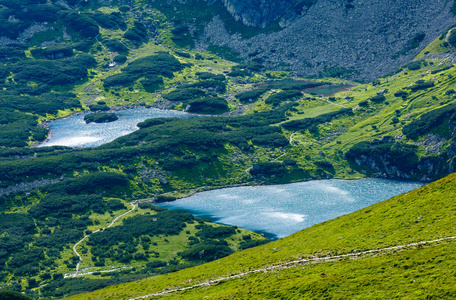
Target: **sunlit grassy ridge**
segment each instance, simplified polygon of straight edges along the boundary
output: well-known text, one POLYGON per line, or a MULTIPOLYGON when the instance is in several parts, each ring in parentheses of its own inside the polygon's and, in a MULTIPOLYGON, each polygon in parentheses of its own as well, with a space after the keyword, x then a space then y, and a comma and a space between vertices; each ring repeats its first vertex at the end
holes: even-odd
MULTIPOLYGON (((240 273, 299 258, 343 254, 437 239, 456 235, 456 175, 452 174, 438 181, 405 194, 400 195, 356 212, 314 226, 272 243, 236 253, 226 258, 197 267, 149 279, 108 288, 88 294, 76 296, 72 299, 125 299, 153 293, 168 288, 191 286, 208 280, 240 273)), ((423 248, 414 249, 346 262, 331 262, 276 271, 264 274, 260 273, 204 289, 196 289, 175 297, 200 299, 207 295, 211 299, 240 298, 271 298, 289 295, 297 299, 303 295, 318 298, 328 296, 337 298, 355 296, 362 298, 370 297, 405 296, 415 297, 436 293, 441 296, 454 289, 454 255, 455 245, 434 244, 423 248), (385 282, 388 277, 399 280, 385 282)))

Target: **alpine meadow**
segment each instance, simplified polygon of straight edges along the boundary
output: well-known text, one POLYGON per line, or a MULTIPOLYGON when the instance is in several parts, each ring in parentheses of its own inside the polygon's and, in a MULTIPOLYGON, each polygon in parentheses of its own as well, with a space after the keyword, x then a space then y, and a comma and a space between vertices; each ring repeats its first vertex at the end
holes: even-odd
MULTIPOLYGON (((256 0, 0 0, 0 299, 422 299, 456 299, 456 30, 456 2, 452 0, 383 1, 369 0, 256 0), (291 183, 329 183, 340 178, 354 184, 365 178, 417 184, 418 188, 361 209, 355 209, 333 216, 329 207, 324 221, 278 239, 265 228, 245 228, 235 222, 235 212, 224 218, 190 210, 164 208, 165 204, 212 190, 224 191, 220 197, 234 209, 234 198, 225 188, 274 186, 278 192, 265 201, 280 206, 288 196, 286 188, 291 183)), ((294 224, 315 216, 276 208, 265 213, 272 224, 276 217, 294 224)), ((241 194, 243 218, 253 219, 259 214, 246 206, 257 200, 241 194)), ((349 191, 328 187, 334 205, 351 198, 349 191)), ((215 199, 210 199, 211 210, 217 210, 215 199)), ((310 201, 324 202, 321 195, 310 201)))

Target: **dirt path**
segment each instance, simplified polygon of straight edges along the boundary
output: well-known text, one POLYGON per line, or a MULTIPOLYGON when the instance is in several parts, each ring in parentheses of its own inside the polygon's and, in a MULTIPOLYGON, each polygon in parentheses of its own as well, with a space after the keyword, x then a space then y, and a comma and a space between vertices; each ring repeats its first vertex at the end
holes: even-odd
MULTIPOLYGON (((251 166, 247 168, 239 179, 240 181, 244 176, 248 175, 246 176, 250 175, 249 171, 254 167, 252 166, 251 166)), ((281 155, 274 159, 274 161, 276 161, 287 154, 286 149, 284 149, 284 151, 281 155)), ((293 136, 298 132, 295 132, 291 134, 289 140, 289 145, 292 146, 292 142, 293 136)))
POLYGON ((115 224, 116 221, 128 214, 132 212, 136 207, 136 201, 132 202, 131 201, 132 208, 128 211, 120 215, 113 219, 111 223, 107 226, 103 228, 99 229, 95 231, 90 234, 86 235, 79 241, 73 246, 73 252, 79 257, 79 261, 77 265, 74 273, 66 274, 65 274, 64 278, 71 277, 76 277, 78 274, 80 265, 82 261, 82 257, 81 256, 77 251, 77 247, 92 234, 111 227, 115 224))
POLYGON ((317 99, 325 101, 329 103, 330 104, 338 106, 344 108, 348 108, 348 107, 341 104, 335 103, 327 99, 323 98, 317 98, 317 99))
POLYGON ((294 267, 303 264, 310 264, 321 263, 343 259, 350 259, 359 258, 362 256, 381 254, 382 252, 395 251, 402 251, 412 247, 420 248, 427 244, 434 244, 440 242, 452 241, 456 240, 456 237, 448 237, 430 241, 425 241, 402 245, 367 251, 350 253, 342 255, 309 258, 305 258, 271 266, 249 271, 235 275, 224 277, 208 281, 191 286, 173 289, 166 289, 160 292, 147 295, 128 299, 131 300, 138 300, 153 297, 157 297, 169 294, 213 285, 223 281, 231 280, 243 277, 260 272, 266 272, 281 269, 294 267))

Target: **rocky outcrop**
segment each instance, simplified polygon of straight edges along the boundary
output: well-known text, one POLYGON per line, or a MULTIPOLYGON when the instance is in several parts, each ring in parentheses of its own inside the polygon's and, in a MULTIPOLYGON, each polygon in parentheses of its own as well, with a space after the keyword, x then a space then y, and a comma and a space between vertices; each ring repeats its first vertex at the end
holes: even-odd
POLYGON ((206 50, 211 45, 230 48, 239 53, 242 59, 260 61, 269 68, 290 70, 299 75, 305 76, 319 74, 330 76, 339 76, 349 79, 369 81, 391 72, 412 59, 419 51, 436 38, 447 28, 455 23, 456 19, 450 11, 453 1, 433 0, 402 1, 390 0, 381 1, 375 0, 354 1, 349 4, 345 1, 317 0, 314 5, 303 7, 300 11, 294 8, 301 1, 280 1, 260 0, 256 1, 222 0, 226 7, 234 17, 245 24, 262 28, 274 20, 287 27, 275 32, 265 33, 249 38, 243 38, 241 34, 229 32, 221 18, 216 16, 205 26, 204 31, 197 39, 197 49, 206 50), (294 18, 289 15, 295 14, 294 18))
POLYGON ((64 177, 60 177, 62 178, 54 179, 40 179, 28 182, 22 182, 18 184, 3 188, 0 189, 0 196, 8 195, 10 194, 24 192, 28 191, 45 186, 51 184, 56 183, 64 179, 64 177))
POLYGON ((263 28, 271 24, 279 18, 294 4, 295 0, 257 0, 253 1, 237 0, 222 0, 222 1, 226 8, 235 19, 236 21, 240 21, 245 25, 254 27, 263 28))
MULTIPOLYGON (((383 140, 368 142, 362 142, 354 146, 346 153, 346 157, 351 163, 353 168, 368 176, 385 178, 429 181, 438 179, 456 171, 456 162, 455 158, 456 148, 456 142, 452 141, 445 151, 439 151, 440 147, 434 148, 436 155, 424 156, 420 157, 416 154, 418 149, 416 146, 399 143, 389 140, 383 140)), ((441 146, 441 138, 436 139, 434 136, 426 139, 428 145, 432 141, 441 146)))

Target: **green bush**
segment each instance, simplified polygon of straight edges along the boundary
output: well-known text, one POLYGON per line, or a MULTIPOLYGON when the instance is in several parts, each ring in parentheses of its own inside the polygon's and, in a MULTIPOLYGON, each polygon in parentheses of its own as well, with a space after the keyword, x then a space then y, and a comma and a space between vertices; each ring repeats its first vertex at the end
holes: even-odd
POLYGON ((20 292, 8 290, 0 290, 0 299, 3 300, 31 300, 33 299, 20 292))
POLYGON ((179 89, 172 91, 167 94, 163 94, 162 97, 170 101, 185 101, 199 97, 200 97, 206 94, 206 92, 200 89, 194 88, 182 88, 184 89, 179 89))
POLYGON ((387 98, 383 95, 376 95, 372 97, 371 96, 370 101, 377 103, 384 102, 386 99, 387 98))
POLYGON ((402 131, 406 136, 407 138, 415 140, 420 137, 431 132, 435 128, 444 122, 448 120, 456 120, 456 104, 450 104, 445 106, 431 111, 420 116, 420 118, 414 120, 408 124, 403 127, 402 131))
POLYGON ((89 38, 97 36, 99 33, 99 28, 97 23, 93 20, 89 14, 79 13, 71 11, 60 11, 59 14, 59 18, 69 25, 72 29, 80 34, 84 37, 89 38))
POLYGON ((38 4, 34 5, 27 5, 26 8, 16 12, 16 18, 26 21, 41 22, 54 22, 58 20, 58 13, 61 9, 59 6, 50 4, 38 4))
POLYGON ((395 97, 400 97, 404 98, 407 97, 408 93, 406 91, 400 90, 398 92, 397 90, 394 94, 395 97))
POLYGON ((419 80, 418 81, 413 84, 413 85, 406 87, 406 89, 409 89, 414 92, 421 90, 424 90, 430 88, 434 86, 434 82, 433 81, 429 81, 419 80))
POLYGON ((7 147, 25 147, 32 136, 33 140, 40 141, 44 140, 49 130, 45 128, 38 127, 37 117, 14 109, 5 107, 6 108, 0 109, 0 124, 2 129, 0 132, 0 146, 7 147))
MULTIPOLYGON (((91 104, 90 106, 89 104, 89 109, 92 111, 106 111, 110 109, 106 104, 91 104)), ((88 121, 89 120, 93 118, 96 119, 97 117, 97 115, 96 115, 92 117, 88 117, 88 121)), ((100 115, 103 116, 107 116, 105 115, 100 115)))
POLYGON ((187 58, 191 58, 191 54, 186 52, 176 51, 175 52, 176 54, 181 57, 187 58))
MULTIPOLYGON (((24 50, 26 50, 25 49, 18 45, 16 46, 12 46, 0 47, 0 60, 10 60, 14 58, 20 59, 24 59, 26 58, 24 50)), ((7 76, 2 76, 0 73, 0 78, 3 78, 7 76)))
POLYGON ((167 262, 165 261, 154 261, 147 263, 146 266, 148 269, 153 269, 167 266, 167 262))
POLYGON ((122 5, 118 7, 119 11, 123 12, 121 13, 125 13, 129 11, 130 11, 130 7, 126 5, 122 5))
POLYGON ((147 30, 146 28, 141 22, 135 21, 134 26, 126 31, 123 36, 124 38, 134 42, 142 42, 146 40, 147 38, 147 30))
POLYGON ((58 59, 59 58, 69 57, 73 55, 74 44, 53 44, 51 45, 50 45, 45 48, 41 48, 31 49, 31 54, 36 58, 58 59))
POLYGON ((436 74, 450 69, 454 66, 453 65, 449 65, 451 66, 448 66, 441 68, 431 71, 431 74, 436 74))
POLYGON ((299 90, 286 90, 272 95, 268 97, 265 101, 266 104, 271 104, 275 106, 276 106, 285 101, 289 100, 293 100, 297 98, 302 96, 302 92, 299 90))
POLYGON ((244 103, 249 102, 254 102, 258 100, 261 95, 262 95, 269 90, 266 88, 259 88, 261 89, 257 89, 240 93, 234 96, 238 99, 238 100, 244 103))
POLYGON ((249 241, 244 241, 240 244, 239 249, 240 250, 244 250, 250 248, 256 247, 267 243, 270 241, 268 240, 247 240, 249 241))
POLYGON ((192 260, 190 261, 197 260, 201 260, 207 262, 215 260, 229 255, 234 252, 228 246, 222 245, 218 245, 198 244, 193 246, 188 250, 178 253, 183 259, 192 260))
POLYGON ((456 31, 454 30, 453 29, 448 37, 448 42, 451 46, 455 47, 456 45, 456 31))
POLYGON ((117 63, 118 64, 124 64, 127 60, 127 56, 123 55, 118 55, 114 57, 113 61, 117 63))
POLYGON ((201 230, 195 235, 204 239, 209 239, 220 238, 230 236, 236 233, 236 231, 234 227, 224 226, 215 227, 207 225, 203 226, 201 226, 201 230))
POLYGON ((316 87, 324 85, 332 85, 332 83, 328 82, 322 82, 306 81, 284 80, 277 80, 279 81, 274 81, 268 82, 268 88, 271 89, 292 90, 302 90, 316 87))
POLYGON ((99 123, 105 123, 112 122, 118 120, 118 116, 112 113, 94 113, 84 116, 84 121, 87 123, 92 123, 90 122, 99 123))
POLYGON ((422 61, 415 61, 411 62, 404 67, 407 67, 407 69, 412 70, 417 70, 421 69, 422 65, 422 61))
MULTIPOLYGON (((79 54, 77 56, 60 60, 47 60, 41 59, 20 61, 9 66, 10 71, 14 73, 15 79, 19 83, 23 82, 24 86, 27 87, 27 81, 33 81, 47 85, 49 90, 51 85, 62 85, 71 84, 87 77, 87 69, 96 64, 95 58, 87 54, 79 54)), ((13 90, 17 90, 19 88, 14 86, 13 90)))
POLYGON ((124 186, 128 184, 128 181, 125 175, 120 174, 111 172, 96 172, 84 175, 70 179, 43 188, 43 190, 54 193, 80 194, 83 193, 93 193, 98 190, 108 189, 114 186, 124 186))
POLYGON ((322 123, 330 122, 334 119, 340 116, 352 114, 352 109, 348 108, 343 108, 341 110, 329 113, 323 114, 313 118, 306 118, 298 120, 289 121, 282 124, 282 127, 288 130, 304 130, 308 129, 313 125, 324 124, 322 123))
POLYGON ((109 29, 114 29, 119 28, 123 30, 125 30, 127 26, 120 13, 116 12, 115 12, 108 14, 104 14, 100 12, 97 11, 93 13, 92 12, 91 16, 101 27, 109 29))
POLYGON ((117 52, 126 52, 129 50, 123 43, 116 39, 111 39, 103 42, 108 49, 109 47, 109 50, 117 52))
MULTIPOLYGON (((39 96, 30 96, 9 94, 7 90, 2 93, 0 90, 0 106, 4 109, 11 109, 18 110, 22 112, 33 113, 41 115, 48 113, 53 114, 57 113, 59 109, 77 108, 81 108, 81 104, 73 93, 50 93, 39 96)), ((2 118, 0 112, 0 121, 2 118)))
POLYGON ((103 83, 104 87, 124 86, 128 86, 134 83, 137 78, 135 77, 137 76, 132 77, 127 73, 120 73, 108 77, 104 79, 103 78, 103 83))
POLYGON ((154 119, 149 119, 139 123, 136 125, 141 129, 147 128, 149 127, 163 124, 167 122, 175 121, 180 120, 177 118, 152 118, 154 119))
POLYGON ((144 57, 129 63, 126 67, 122 68, 122 73, 117 74, 110 76, 103 80, 104 87, 118 86, 117 85, 123 86, 130 85, 138 79, 142 77, 148 78, 159 75, 170 78, 174 76, 173 72, 182 70, 185 66, 178 61, 175 57, 165 52, 160 52, 155 55, 144 57))
POLYGON ((153 75, 151 75, 146 78, 142 80, 141 79, 141 83, 148 92, 152 92, 159 88, 164 82, 163 78, 159 76, 153 75))
POLYGON ((217 114, 225 112, 228 110, 228 103, 225 98, 217 97, 205 97, 203 98, 195 99, 187 102, 191 106, 188 110, 189 112, 205 114, 217 114))

